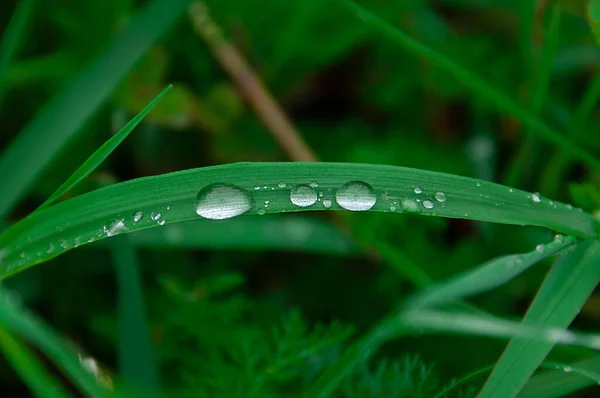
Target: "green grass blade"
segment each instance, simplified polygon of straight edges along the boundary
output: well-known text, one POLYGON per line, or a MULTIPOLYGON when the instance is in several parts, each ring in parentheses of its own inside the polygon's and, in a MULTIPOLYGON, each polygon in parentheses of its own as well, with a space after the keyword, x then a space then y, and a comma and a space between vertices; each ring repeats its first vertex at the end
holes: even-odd
MULTIPOLYGON (((523 325, 536 324, 542 324, 561 329, 568 327, 595 288, 600 280, 600 241, 587 241, 582 243, 572 252, 560 259, 550 271, 522 322, 523 325)), ((514 397, 520 391, 536 369, 553 347, 551 342, 542 343, 536 342, 531 339, 517 339, 510 342, 480 394, 480 397, 514 397)))
POLYGON ((475 94, 486 100, 500 111, 511 114, 520 120, 526 128, 543 139, 556 146, 573 157, 581 160, 594 169, 600 172, 600 161, 588 151, 578 146, 542 121, 520 104, 513 100, 496 88, 489 84, 478 76, 455 63, 448 58, 408 36, 397 28, 390 25, 372 13, 352 1, 346 0, 340 0, 343 4, 366 24, 383 36, 396 43, 411 53, 428 59, 439 68, 444 70, 456 78, 475 94))
POLYGON ((65 398, 70 397, 58 380, 48 372, 39 360, 28 348, 9 333, 4 327, 0 326, 0 347, 6 359, 18 373, 36 397, 59 398, 65 398))
POLYGON ((146 319, 143 300, 142 286, 139 273, 139 265, 135 251, 129 241, 129 237, 125 235, 113 239, 110 246, 116 271, 118 290, 119 337, 118 356, 119 369, 123 382, 136 391, 155 394, 160 390, 160 386, 157 367, 150 338, 150 334, 146 319))
POLYGON ((6 92, 6 78, 7 70, 13 58, 14 58, 25 35, 27 23, 31 16, 34 8, 35 0, 20 0, 17 4, 16 8, 12 15, 8 25, 3 33, 0 45, 0 108, 6 92))
POLYGON ((500 257, 487 262, 477 267, 457 275, 448 280, 428 287, 407 300, 405 307, 413 310, 425 307, 439 306, 462 300, 474 295, 491 290, 508 282, 539 262, 572 246, 576 243, 575 238, 558 235, 556 239, 546 245, 539 245, 531 252, 500 257))
POLYGON ((61 369, 66 373, 74 384, 91 397, 105 397, 109 396, 109 390, 103 388, 91 374, 82 367, 74 353, 56 333, 52 330, 42 321, 17 304, 15 302, 3 288, 0 288, 0 308, 2 308, 2 316, 0 316, 0 325, 18 334, 35 346, 40 350, 61 369))
POLYGON ((149 104, 97 150, 52 194, 38 209, 39 210, 48 206, 82 180, 99 166, 137 126, 163 97, 172 86, 168 86, 149 104))
POLYGON ((535 376, 530 379, 518 395, 519 398, 555 398, 567 396, 567 395, 596 384, 600 385, 600 355, 596 357, 579 361, 569 366, 564 365, 555 367, 555 369, 535 376))
POLYGON ((135 15, 128 26, 116 35, 112 41, 102 53, 51 100, 9 145, 0 157, 0 178, 3 182, 3 187, 0 191, 0 217, 6 215, 21 198, 63 147, 80 131, 83 126, 105 101, 126 74, 144 54, 165 32, 186 8, 189 0, 155 0, 135 15))
POLYGON ((589 0, 588 13, 588 18, 590 27, 596 38, 598 45, 600 45, 600 0, 589 0))
POLYGON ((576 209, 527 192, 511 189, 500 185, 447 174, 393 166, 339 163, 297 163, 241 163, 197 169, 138 179, 103 188, 54 205, 34 214, 9 228, 0 237, 0 277, 4 277, 37 263, 45 261, 69 249, 117 234, 155 227, 168 223, 199 219, 195 204, 200 190, 211 193, 215 206, 204 210, 237 209, 241 206, 249 214, 292 212, 314 210, 342 210, 335 196, 345 197, 344 192, 360 194, 356 197, 349 195, 350 207, 369 205, 373 211, 399 211, 421 215, 460 218, 511 224, 544 226, 566 234, 581 237, 598 237, 600 223, 592 216, 576 209), (292 188, 312 182, 319 183, 317 188, 303 187, 308 193, 309 200, 314 197, 314 205, 303 207, 293 204, 290 198, 292 188), (317 200, 317 192, 323 192, 321 200, 317 200), (359 180, 360 184, 347 184, 359 180), (136 221, 135 213, 142 217, 136 221))

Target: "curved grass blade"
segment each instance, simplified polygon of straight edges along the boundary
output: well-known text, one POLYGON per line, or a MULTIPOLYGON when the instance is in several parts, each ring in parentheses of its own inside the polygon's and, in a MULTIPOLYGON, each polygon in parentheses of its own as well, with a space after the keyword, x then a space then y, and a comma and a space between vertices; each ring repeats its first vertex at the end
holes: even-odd
MULTIPOLYGON (((568 327, 595 288, 600 280, 600 241, 587 241, 578 245, 576 249, 560 259, 550 271, 523 320, 521 325, 541 324, 560 329, 568 327)), ((519 338, 511 341, 478 397, 515 397, 553 347, 553 342, 540 342, 530 338, 523 339, 519 338)), ((600 337, 596 343, 600 345, 600 337)))
POLYGON ((315 210, 341 210, 338 200, 348 208, 363 208, 372 206, 372 211, 388 211, 392 208, 406 213, 477 220, 511 224, 544 226, 571 235, 582 237, 598 237, 599 221, 592 216, 574 208, 522 191, 510 189, 500 185, 447 174, 393 166, 339 163, 241 163, 197 169, 138 179, 106 187, 62 202, 35 213, 5 231, 0 237, 0 278, 56 256, 68 249, 121 233, 135 231, 174 222, 198 219, 200 212, 211 218, 239 214, 240 207, 249 214, 292 212, 315 210), (301 184, 300 192, 306 193, 312 205, 306 206, 307 202, 291 202, 292 188, 295 192, 301 184), (196 201, 201 189, 205 199, 214 198, 197 212, 196 201), (309 186, 312 182, 319 183, 315 189, 309 186), (324 195, 318 200, 317 192, 324 195))
POLYGON ((571 365, 565 365, 555 366, 554 370, 537 375, 530 379, 518 395, 519 398, 555 398, 562 397, 593 385, 600 385, 600 355, 596 357, 579 361, 571 365))
POLYGON ((543 139, 556 146, 573 157, 579 159, 594 169, 600 172, 600 161, 593 154, 573 143, 558 132, 546 124, 529 111, 495 87, 494 87, 472 72, 465 69, 440 53, 413 39, 397 28, 391 25, 351 0, 338 0, 365 23, 382 35, 401 46, 406 50, 416 55, 426 58, 438 67, 446 71, 460 81, 471 91, 494 106, 500 111, 510 113, 521 121, 526 128, 543 139))
POLYGON ((590 26, 592 31, 596 37, 596 41, 600 47, 600 0, 589 0, 588 13, 588 18, 590 26))
POLYGON ((576 244, 576 239, 572 237, 565 238, 558 234, 554 241, 544 245, 539 245, 531 252, 500 257, 487 262, 477 267, 457 275, 446 281, 427 287, 407 300, 404 307, 414 310, 426 307, 438 306, 458 301, 483 292, 491 290, 508 282, 539 262, 576 244))
POLYGON ((106 397, 110 396, 110 391, 97 382, 95 378, 82 367, 72 350, 68 348, 62 339, 52 330, 39 319, 17 304, 15 302, 3 288, 0 288, 0 308, 2 308, 2 316, 0 316, 0 326, 4 327, 18 334, 42 351, 45 355, 64 371, 80 390, 92 397, 106 397))
POLYGON ((160 392, 160 386, 157 368, 145 314, 142 289, 139 272, 139 265, 135 251, 129 242, 129 236, 120 236, 111 241, 111 249, 113 260, 115 264, 118 288, 119 338, 118 360, 120 373, 124 383, 139 393, 144 392, 154 394, 160 392))
POLYGON ((35 0, 20 0, 17 4, 16 8, 12 15, 8 25, 2 35, 2 39, 0 43, 0 108, 5 95, 6 79, 6 73, 10 63, 17 52, 26 32, 26 25, 32 14, 34 8, 35 0))
POLYGON ((155 42, 159 39, 185 9, 189 0, 155 0, 135 15, 128 26, 117 34, 105 50, 49 102, 9 145, 0 157, 0 179, 4 182, 0 194, 0 218, 7 214, 35 181, 60 150, 80 131, 82 127, 99 108, 113 91, 123 77, 155 42))
POLYGON ((121 129, 101 146, 51 195, 36 211, 48 206, 82 180, 93 171, 108 157, 145 117, 163 97, 173 85, 169 85, 153 100, 121 129))
POLYGON ((9 333, 4 327, 0 326, 0 347, 6 359, 19 374, 32 392, 36 397, 59 398, 67 398, 72 396, 65 391, 63 386, 47 371, 39 360, 28 348, 9 333))

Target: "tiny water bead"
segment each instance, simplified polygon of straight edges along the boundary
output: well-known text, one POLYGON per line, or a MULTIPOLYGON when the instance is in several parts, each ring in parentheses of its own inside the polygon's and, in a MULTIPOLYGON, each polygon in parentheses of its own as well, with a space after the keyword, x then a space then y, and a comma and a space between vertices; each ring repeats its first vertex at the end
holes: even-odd
POLYGON ((322 202, 324 207, 328 209, 332 206, 332 201, 328 199, 324 199, 326 200, 322 200, 324 201, 322 202))
POLYGON ((136 211, 133 216, 133 220, 134 222, 138 222, 142 219, 143 215, 143 212, 141 211, 136 211))
POLYGON ((434 207, 434 203, 430 200, 427 200, 423 201, 423 206, 428 209, 433 209, 434 207))
POLYGON ((151 215, 151 219, 155 221, 158 221, 161 217, 161 213, 157 212, 152 212, 151 215))
POLYGON ((540 194, 536 192, 531 195, 531 198, 534 203, 539 203, 541 202, 541 198, 540 194))
POLYGON ((421 194, 423 192, 422 188, 421 188, 417 186, 416 188, 415 186, 413 190, 415 194, 421 194))
POLYGON ((538 244, 540 245, 537 245, 535 250, 539 253, 544 253, 545 251, 545 246, 542 244, 538 244))
POLYGON ((286 183, 282 181, 283 182, 279 182, 278 185, 279 188, 286 188, 287 184, 286 183))
POLYGON ((316 182, 314 181, 309 184, 309 185, 311 188, 315 188, 319 187, 319 184, 316 182))
POLYGON ((313 205, 317 202, 318 196, 316 191, 311 187, 307 185, 296 185, 290 192, 290 199, 293 204, 300 207, 308 207, 313 205))
POLYGON ((366 211, 371 209, 376 203, 377 197, 372 187, 367 183, 359 181, 353 181, 345 184, 337 190, 335 197, 337 204, 346 210, 355 211, 366 211))
POLYGON ((434 196, 437 201, 441 203, 445 202, 447 198, 446 199, 446 194, 443 192, 439 191, 435 193, 434 196))
POLYGON ((196 197, 195 205, 196 213, 202 217, 208 219, 219 220, 231 218, 245 213, 251 209, 254 205, 254 201, 252 195, 242 188, 233 185, 225 184, 212 184, 201 189, 196 197))

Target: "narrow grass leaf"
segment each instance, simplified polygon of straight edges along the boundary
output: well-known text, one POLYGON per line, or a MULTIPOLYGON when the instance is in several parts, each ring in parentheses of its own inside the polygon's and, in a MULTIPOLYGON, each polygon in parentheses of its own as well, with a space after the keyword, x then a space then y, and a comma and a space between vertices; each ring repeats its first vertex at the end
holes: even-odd
POLYGON ((31 16, 34 9, 35 0, 19 0, 9 22, 2 35, 2 39, 0 43, 0 108, 2 105, 6 90, 6 78, 8 67, 18 51, 20 44, 25 36, 27 23, 31 16))
MULTIPOLYGON (((531 324, 542 324, 559 330, 568 327, 580 310, 600 280, 600 241, 587 241, 578 245, 576 249, 559 259, 547 276, 521 324, 526 327, 531 324)), ((511 341, 481 392, 480 397, 515 397, 550 351, 554 345, 552 341, 544 342, 536 341, 532 338, 519 338, 511 341)), ((597 338, 596 344, 600 344, 600 338, 597 338)))
POLYGON ((0 179, 4 183, 0 195, 0 217, 6 215, 25 194, 30 187, 64 146, 73 139, 83 126, 102 105, 125 75, 145 53, 166 31, 189 4, 189 0, 155 0, 136 14, 126 28, 119 32, 97 58, 56 95, 14 139, 0 156, 0 179))
POLYGON ((38 210, 48 206, 82 180, 99 166, 120 144, 146 116, 162 98, 172 86, 169 85, 149 104, 97 150, 65 181, 38 209, 38 210))
POLYGON ((588 18, 590 27, 596 38, 598 45, 600 45, 600 0, 589 0, 588 13, 588 18))
POLYGON ((392 26, 361 6, 349 0, 338 0, 365 23, 380 34, 393 41, 415 55, 421 56, 429 60, 439 68, 451 74, 475 94, 486 100, 500 111, 511 114, 521 121, 523 125, 541 138, 556 146, 565 152, 587 164, 595 170, 600 171, 600 161, 591 153, 575 144, 539 119, 522 105, 511 99, 497 88, 491 85, 472 72, 467 70, 440 53, 413 39, 397 28, 392 26))
POLYGON ((110 391, 97 382, 95 378, 83 368, 75 354, 59 336, 42 321, 15 302, 15 301, 4 288, 0 288, 0 308, 2 308, 2 316, 0 316, 0 325, 24 338, 41 351, 62 370, 66 373, 74 384, 91 397, 109 397, 110 391))
POLYGON ((538 245, 535 250, 527 253, 504 256, 491 260, 477 267, 457 275, 448 280, 428 287, 407 300, 405 307, 412 310, 425 307, 439 306, 465 299, 474 295, 491 290, 510 281, 537 263, 576 244, 576 239, 572 237, 565 238, 558 234, 554 241, 544 245, 538 245))
POLYGON ((575 392, 594 385, 600 385, 600 355, 592 358, 579 361, 570 365, 555 366, 553 370, 542 373, 531 378, 518 395, 519 398, 555 398, 567 396, 575 392))
POLYGON ((118 288, 118 314, 119 334, 118 357, 119 369, 123 382, 133 390, 154 394, 160 392, 160 386, 157 368, 144 309, 142 286, 139 273, 139 265, 135 251, 129 241, 129 237, 125 235, 112 239, 110 247, 115 266, 118 288))
POLYGON ((510 224, 544 226, 576 237, 598 237, 600 224, 596 218, 572 207, 532 194, 495 184, 447 174, 393 166, 339 163, 296 163, 241 163, 190 170, 133 180, 103 188, 54 205, 35 213, 6 230, 0 237, 0 278, 54 257, 67 250, 108 237, 170 223, 204 218, 213 219, 229 218, 244 213, 258 215, 262 214, 316 210, 367 210, 388 212, 393 208, 397 212, 422 215, 469 219, 510 224))
POLYGON ((47 370, 38 358, 22 343, 17 339, 4 327, 0 326, 0 350, 3 352, 6 359, 18 373, 34 395, 41 398, 67 398, 72 396, 65 391, 63 386, 47 370))

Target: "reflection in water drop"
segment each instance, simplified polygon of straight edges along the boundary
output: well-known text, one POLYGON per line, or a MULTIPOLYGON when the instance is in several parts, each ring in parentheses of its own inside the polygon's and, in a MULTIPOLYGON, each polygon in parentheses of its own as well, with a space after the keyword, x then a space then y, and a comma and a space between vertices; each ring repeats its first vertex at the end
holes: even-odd
POLYGON ((345 184, 337 190, 335 198, 338 205, 347 210, 354 211, 366 211, 371 209, 375 205, 377 198, 372 187, 367 183, 359 181, 353 181, 345 184))
POLYGON ((231 218, 245 213, 251 209, 254 205, 254 201, 252 195, 242 188, 233 185, 225 184, 212 184, 201 189, 196 198, 195 205, 196 213, 202 217, 208 219, 218 220, 231 218))
POLYGON ((309 186, 305 185, 296 185, 290 192, 290 199, 293 204, 300 207, 308 207, 314 205, 317 201, 317 193, 314 189, 309 186))

